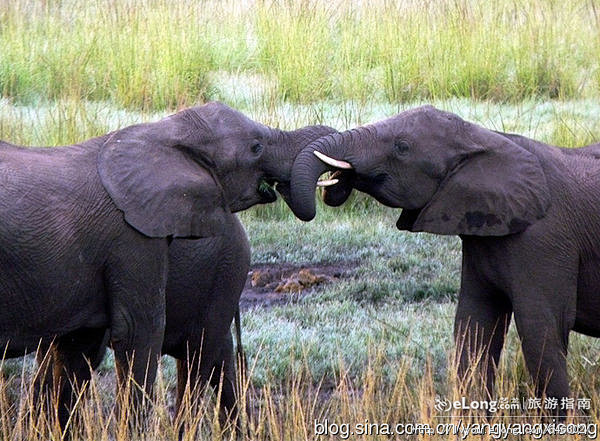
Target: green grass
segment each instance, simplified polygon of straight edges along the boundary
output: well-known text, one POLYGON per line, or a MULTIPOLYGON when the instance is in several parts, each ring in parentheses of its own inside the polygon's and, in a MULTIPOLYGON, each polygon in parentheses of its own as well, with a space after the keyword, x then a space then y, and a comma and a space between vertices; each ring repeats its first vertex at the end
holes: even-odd
POLYGON ((358 103, 411 101, 463 97, 512 103, 530 98, 557 99, 599 98, 600 94, 600 37, 597 31, 600 21, 594 1, 572 0, 558 4, 531 0, 486 2, 482 0, 467 0, 459 2, 319 1, 315 0, 283 1, 265 0, 196 2, 189 0, 128 1, 98 0, 83 3, 67 0, 40 3, 17 0, 0 5, 0 94, 22 104, 36 103, 41 99, 76 99, 110 101, 118 107, 154 111, 184 106, 218 96, 216 73, 259 75, 271 84, 272 100, 306 104, 329 100, 339 103, 351 100, 358 103))
MULTIPOLYGON (((255 120, 272 126, 290 130, 309 124, 327 124, 339 130, 343 130, 385 118, 412 107, 429 103, 490 129, 522 134, 548 143, 568 147, 576 147, 600 141, 600 105, 597 99, 573 100, 553 100, 549 101, 527 100, 516 103, 497 103, 460 98, 452 98, 444 100, 420 101, 392 104, 383 102, 362 104, 352 101, 337 104, 329 100, 305 105, 280 102, 274 103, 267 100, 272 91, 256 76, 229 75, 223 72, 219 79, 219 88, 215 89, 219 99, 226 101, 255 120), (236 84, 237 89, 232 93, 231 84, 236 84)), ((27 145, 61 145, 76 142, 133 124, 145 121, 154 121, 172 112, 166 110, 154 112, 123 109, 110 102, 93 102, 76 99, 64 99, 27 105, 17 104, 8 99, 0 99, 0 139, 27 145)), ((361 198, 355 198, 349 202, 353 209, 367 208, 361 198)), ((272 206, 259 207, 268 211, 272 206)))

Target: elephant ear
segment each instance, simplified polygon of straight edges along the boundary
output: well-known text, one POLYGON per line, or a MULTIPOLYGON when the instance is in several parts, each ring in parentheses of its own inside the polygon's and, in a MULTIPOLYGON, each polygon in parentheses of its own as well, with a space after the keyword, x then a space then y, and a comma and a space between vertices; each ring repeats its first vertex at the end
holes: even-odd
POLYGON ((452 235, 501 236, 521 232, 538 220, 544 217, 550 205, 550 194, 543 169, 535 155, 502 136, 469 123, 469 128, 465 131, 461 141, 466 141, 466 150, 462 158, 445 178, 428 204, 419 210, 404 210, 397 224, 398 228, 410 230, 452 235))
POLYGON ((221 187, 210 168, 202 165, 190 155, 189 150, 179 145, 177 137, 180 131, 172 127, 173 122, 168 119, 159 122, 128 127, 113 134, 101 148, 98 160, 98 170, 103 185, 118 208, 123 211, 125 220, 138 231, 150 237, 205 237, 215 235, 223 224, 228 212, 221 187))

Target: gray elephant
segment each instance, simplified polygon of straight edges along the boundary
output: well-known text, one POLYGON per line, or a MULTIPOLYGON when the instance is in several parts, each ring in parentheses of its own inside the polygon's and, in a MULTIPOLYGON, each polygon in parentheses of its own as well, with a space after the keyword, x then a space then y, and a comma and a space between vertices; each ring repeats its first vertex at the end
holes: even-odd
POLYGON ((463 250, 461 284, 455 323, 455 335, 460 376, 467 377, 474 355, 483 352, 482 370, 489 393, 493 390, 494 369, 498 362, 512 314, 515 319, 528 369, 535 380, 538 393, 560 398, 570 395, 566 359, 570 330, 600 337, 600 299, 597 288, 600 282, 600 163, 594 156, 594 147, 574 153, 521 137, 499 134, 463 120, 455 115, 426 106, 404 112, 377 123, 321 138, 298 155, 293 169, 291 207, 299 218, 310 221, 315 214, 314 187, 316 178, 325 171, 336 169, 337 185, 329 188, 324 197, 326 204, 342 204, 353 188, 368 193, 386 206, 403 208, 396 226, 402 230, 461 236, 463 250))
MULTIPOLYGON (((129 368, 135 382, 149 392, 155 377, 157 358, 161 351, 165 328, 165 290, 167 278, 168 246, 173 238, 215 237, 236 228, 232 213, 259 203, 273 202, 276 198, 272 184, 285 195, 288 191, 291 166, 296 155, 306 144, 331 130, 319 125, 287 133, 269 128, 220 103, 210 103, 204 106, 187 109, 157 122, 135 125, 76 145, 52 148, 27 148, 4 144, 0 150, 0 342, 7 358, 20 356, 52 341, 66 351, 94 355, 103 344, 105 329, 109 330, 120 385, 125 381, 129 368)), ((143 392, 135 389, 133 403, 141 402, 143 392)))
POLYGON ((569 154, 581 154, 596 158, 596 159, 600 159, 600 143, 597 143, 585 146, 576 148, 567 148, 563 150, 569 154))
MULTIPOLYGON (((232 321, 235 317, 238 359, 244 361, 245 357, 242 349, 239 310, 238 305, 250 265, 250 248, 244 228, 236 216, 231 214, 230 230, 225 228, 216 236, 193 240, 189 239, 174 239, 169 248, 169 270, 166 288, 166 325, 161 354, 173 356, 177 361, 177 381, 176 414, 179 414, 187 384, 191 391, 209 381, 217 388, 221 380, 220 404, 222 419, 236 411, 237 382, 232 340, 230 329, 232 321)), ((54 386, 54 394, 58 394, 58 416, 61 427, 65 427, 69 418, 74 397, 73 384, 82 384, 90 379, 92 369, 96 369, 104 357, 108 341, 106 332, 104 340, 99 340, 96 334, 90 334, 88 341, 83 334, 65 344, 64 339, 50 347, 50 352, 39 352, 38 357, 40 377, 36 388, 54 386)))

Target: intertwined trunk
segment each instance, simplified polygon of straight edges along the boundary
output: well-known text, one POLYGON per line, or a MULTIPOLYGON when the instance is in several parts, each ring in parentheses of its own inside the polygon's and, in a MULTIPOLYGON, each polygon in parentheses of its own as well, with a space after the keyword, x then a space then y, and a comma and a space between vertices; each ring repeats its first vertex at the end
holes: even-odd
POLYGON ((290 207, 296 216, 300 219, 306 221, 312 220, 316 213, 315 194, 318 178, 324 173, 335 168, 323 162, 315 156, 314 151, 316 150, 332 158, 338 159, 351 162, 346 148, 347 134, 336 133, 323 137, 312 143, 301 151, 298 155, 295 161, 292 169, 291 188, 291 202, 290 207))

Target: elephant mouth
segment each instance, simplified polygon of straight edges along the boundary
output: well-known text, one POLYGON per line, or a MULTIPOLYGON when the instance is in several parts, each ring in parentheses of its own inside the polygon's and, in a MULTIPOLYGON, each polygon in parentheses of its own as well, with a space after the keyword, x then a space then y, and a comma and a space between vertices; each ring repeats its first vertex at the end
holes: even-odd
MULTIPOLYGON (((259 182, 257 191, 261 199, 261 203, 270 203, 277 200, 277 193, 279 193, 285 202, 290 206, 291 196, 290 181, 277 181, 276 179, 266 178, 262 178, 259 182)), ((317 184, 317 186, 330 188, 334 187, 338 184, 339 180, 332 176, 330 179, 321 180, 317 184)))
POLYGON ((397 220, 396 225, 399 230, 413 231, 413 226, 421 212, 422 209, 403 209, 400 216, 397 220))
MULTIPOLYGON (((291 188, 289 180, 288 182, 276 182, 276 189, 286 203, 291 207, 291 188)), ((331 176, 325 179, 317 181, 317 186, 327 189, 335 189, 339 184, 340 180, 335 175, 331 175, 331 176)))
POLYGON ((289 204, 291 200, 291 191, 289 182, 277 182, 276 187, 277 192, 281 195, 284 201, 289 205, 289 204))
POLYGON ((354 186, 357 179, 357 175, 355 170, 345 170, 337 169, 330 173, 326 180, 320 182, 332 182, 332 184, 325 187, 329 191, 337 191, 342 188, 350 186, 354 186))
POLYGON ((275 180, 261 179, 258 185, 257 191, 261 199, 261 202, 265 203, 269 203, 273 202, 277 200, 277 195, 273 187, 275 184, 275 180))

